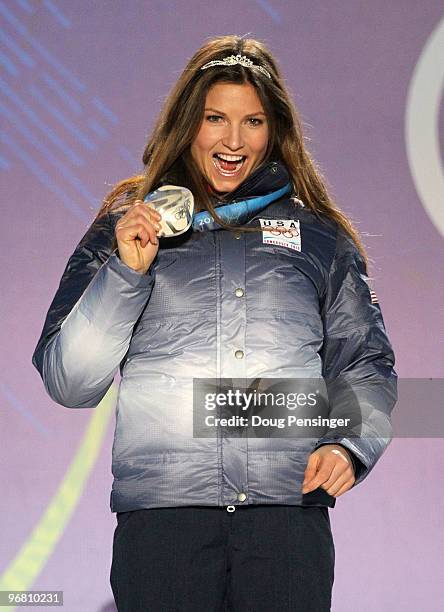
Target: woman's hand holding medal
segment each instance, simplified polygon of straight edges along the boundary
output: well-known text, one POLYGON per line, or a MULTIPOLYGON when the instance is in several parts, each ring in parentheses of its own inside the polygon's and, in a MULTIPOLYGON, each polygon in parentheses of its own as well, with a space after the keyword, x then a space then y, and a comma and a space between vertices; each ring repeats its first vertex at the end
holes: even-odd
POLYGON ((136 200, 118 222, 115 229, 119 257, 129 267, 142 274, 146 273, 157 254, 159 247, 159 239, 157 235, 161 228, 160 224, 161 214, 141 200, 136 200))

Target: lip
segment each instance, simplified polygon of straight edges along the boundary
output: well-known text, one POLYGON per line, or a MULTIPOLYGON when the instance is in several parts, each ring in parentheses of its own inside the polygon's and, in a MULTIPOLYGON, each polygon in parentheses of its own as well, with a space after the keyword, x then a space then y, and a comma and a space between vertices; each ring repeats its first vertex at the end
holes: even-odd
POLYGON ((218 167, 215 156, 217 154, 213 154, 212 159, 212 165, 216 172, 218 176, 224 179, 238 179, 243 173, 247 159, 247 156, 242 156, 243 158, 242 163, 238 171, 234 173, 225 173, 218 167))
POLYGON ((224 155, 238 157, 243 157, 244 159, 244 161, 247 157, 247 155, 243 154, 233 154, 225 152, 216 152, 212 154, 212 158, 213 157, 217 155, 224 155))

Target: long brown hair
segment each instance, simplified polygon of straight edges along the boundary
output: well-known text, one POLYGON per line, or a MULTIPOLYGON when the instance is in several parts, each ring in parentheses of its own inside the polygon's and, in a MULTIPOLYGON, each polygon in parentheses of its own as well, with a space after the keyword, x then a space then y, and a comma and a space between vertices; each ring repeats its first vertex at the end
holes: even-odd
MULTIPOLYGON (((210 39, 191 58, 166 100, 155 125, 143 154, 144 174, 131 177, 119 182, 105 198, 98 213, 98 217, 112 210, 125 210, 137 199, 142 199, 166 180, 171 184, 183 185, 191 190, 195 198, 197 210, 207 209, 221 226, 231 230, 235 227, 222 221, 215 212, 205 179, 191 157, 190 148, 203 120, 206 95, 211 86, 220 82, 239 84, 252 83, 264 108, 269 126, 269 141, 264 161, 282 161, 288 170, 295 195, 321 219, 327 217, 337 222, 353 240, 364 259, 368 263, 366 253, 358 233, 347 216, 338 208, 328 192, 325 180, 316 164, 305 147, 301 120, 285 85, 283 76, 275 60, 266 46, 262 42, 230 35, 210 39), (269 72, 271 78, 257 69, 238 65, 219 65, 215 68, 201 69, 207 62, 238 54, 246 56, 269 72)), ((261 231, 256 228, 242 226, 235 229, 246 231, 261 231)))

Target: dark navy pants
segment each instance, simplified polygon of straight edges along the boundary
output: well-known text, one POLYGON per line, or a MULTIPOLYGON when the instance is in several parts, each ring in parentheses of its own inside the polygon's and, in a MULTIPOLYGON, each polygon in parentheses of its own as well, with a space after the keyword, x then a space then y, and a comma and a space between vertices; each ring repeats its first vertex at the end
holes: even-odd
POLYGON ((224 508, 202 506, 136 510, 117 514, 118 523, 114 534, 111 585, 119 612, 326 612, 330 610, 334 571, 334 547, 327 508, 275 505, 239 506, 231 513, 224 508))

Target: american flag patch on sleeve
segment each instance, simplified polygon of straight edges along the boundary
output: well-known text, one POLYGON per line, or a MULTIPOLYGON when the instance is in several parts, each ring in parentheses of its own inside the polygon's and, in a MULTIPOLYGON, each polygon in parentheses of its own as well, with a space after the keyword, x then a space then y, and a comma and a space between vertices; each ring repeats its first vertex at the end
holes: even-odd
POLYGON ((379 303, 379 301, 376 293, 373 289, 368 276, 364 274, 361 274, 362 281, 363 279, 367 285, 369 292, 370 292, 371 304, 375 304, 379 303))

